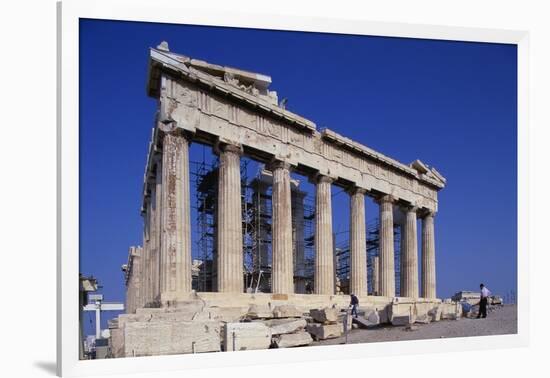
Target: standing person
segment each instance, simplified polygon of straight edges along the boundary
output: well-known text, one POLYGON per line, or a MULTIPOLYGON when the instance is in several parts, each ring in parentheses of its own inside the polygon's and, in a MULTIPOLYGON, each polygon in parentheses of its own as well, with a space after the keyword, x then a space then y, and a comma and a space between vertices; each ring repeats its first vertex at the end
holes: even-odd
POLYGON ((481 284, 480 285, 480 293, 479 312, 477 318, 481 318, 479 317, 486 318, 487 316, 487 308, 488 298, 491 294, 491 292, 485 287, 483 283, 481 284))
POLYGON ((352 308, 351 312, 352 316, 356 317, 357 319, 357 308, 359 304, 359 301, 357 297, 353 292, 350 296, 351 297, 350 306, 352 308))

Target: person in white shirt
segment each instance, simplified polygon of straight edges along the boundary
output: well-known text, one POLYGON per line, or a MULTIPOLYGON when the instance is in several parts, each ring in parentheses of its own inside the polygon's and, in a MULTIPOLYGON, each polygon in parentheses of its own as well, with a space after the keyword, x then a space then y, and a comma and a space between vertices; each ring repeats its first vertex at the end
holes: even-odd
POLYGON ((483 283, 481 284, 480 285, 480 293, 479 312, 477 318, 486 318, 487 316, 487 307, 488 299, 491 294, 491 292, 485 287, 483 283))

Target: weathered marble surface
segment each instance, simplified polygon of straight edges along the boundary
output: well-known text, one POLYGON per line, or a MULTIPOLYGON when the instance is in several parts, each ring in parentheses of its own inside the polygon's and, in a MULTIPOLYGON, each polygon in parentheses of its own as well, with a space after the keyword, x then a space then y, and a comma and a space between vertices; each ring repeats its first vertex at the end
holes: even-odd
POLYGON ((366 238, 365 207, 365 190, 358 188, 353 188, 350 192, 350 260, 351 264, 350 287, 350 292, 360 296, 367 293, 367 284, 368 280, 367 273, 366 238))
POLYGON ((271 330, 272 335, 278 335, 296 332, 305 328, 307 324, 306 320, 302 318, 296 319, 276 319, 265 321, 264 322, 271 330))
POLYGON ((253 350, 260 349, 268 349, 271 344, 272 335, 269 327, 260 322, 251 322, 247 323, 226 323, 224 327, 224 341, 225 351, 253 350))
POLYGON ((244 288, 243 273, 242 224, 241 217, 241 191, 240 160, 241 150, 239 146, 230 144, 220 144, 218 148, 220 158, 218 188, 218 227, 217 243, 218 263, 217 282, 218 291, 236 293, 243 292, 244 288))
MULTIPOLYGON (((191 290, 191 240, 190 236, 191 228, 190 224, 189 161, 189 142, 186 136, 180 131, 166 133, 163 141, 162 172, 161 227, 161 231, 160 290, 160 302, 165 302, 183 299, 191 290)), ((152 292, 153 287, 152 283, 153 275, 149 270, 146 302, 152 302, 155 296, 152 292)), ((150 266, 154 265, 149 261, 150 266)))
POLYGON ((340 311, 336 308, 323 308, 321 309, 311 309, 309 313, 313 320, 320 323, 334 322, 338 321, 340 311))
POLYGON ((314 294, 330 295, 335 293, 334 269, 332 215, 331 187, 332 179, 327 176, 319 175, 316 179, 316 193, 315 232, 315 259, 314 282, 314 294))
POLYGON ((433 213, 428 213, 422 220, 422 297, 431 299, 436 298, 436 276, 435 253, 434 226, 434 217, 433 213))
POLYGON ((124 327, 124 357, 161 355, 191 353, 211 352, 220 351, 220 329, 219 322, 215 321, 205 321, 201 322, 193 321, 168 322, 162 321, 157 321, 153 322, 129 322, 124 327))
POLYGON ((303 346, 311 344, 313 342, 313 338, 311 336, 308 332, 303 331, 301 332, 280 335, 273 338, 273 341, 277 348, 285 348, 299 346, 303 346))
POLYGON ((378 199, 379 206, 380 232, 379 241, 380 239, 379 254, 379 283, 380 295, 388 297, 395 297, 395 291, 394 240, 393 204, 394 198, 390 196, 384 196, 378 199))
POLYGON ((309 332, 315 339, 320 340, 331 338, 339 337, 343 331, 343 327, 341 323, 331 324, 310 323, 307 327, 307 332, 309 332))
POLYGON ((407 207, 405 210, 405 222, 402 226, 402 250, 401 259, 402 279, 401 284, 402 290, 400 294, 403 297, 408 297, 417 298, 419 285, 418 278, 418 258, 417 235, 417 207, 407 207))
POLYGON ((272 292, 277 293, 288 294, 294 292, 293 271, 294 271, 293 256, 292 229, 292 214, 291 197, 290 174, 290 165, 282 161, 275 161, 269 166, 273 173, 272 202, 272 233, 272 292))

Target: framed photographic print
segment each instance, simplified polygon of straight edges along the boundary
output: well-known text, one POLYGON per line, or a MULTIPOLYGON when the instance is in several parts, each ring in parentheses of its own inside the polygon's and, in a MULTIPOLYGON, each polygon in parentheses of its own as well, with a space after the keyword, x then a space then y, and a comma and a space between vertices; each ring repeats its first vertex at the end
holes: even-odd
POLYGON ((521 206, 525 169, 527 32, 377 23, 364 21, 205 12, 173 4, 173 11, 139 2, 131 6, 115 1, 108 5, 67 2, 59 5, 60 199, 58 374, 72 375, 171 370, 197 367, 209 363, 226 366, 276 361, 291 362, 441 350, 460 350, 525 345, 527 336, 526 250, 517 248, 525 234, 525 209, 521 206))

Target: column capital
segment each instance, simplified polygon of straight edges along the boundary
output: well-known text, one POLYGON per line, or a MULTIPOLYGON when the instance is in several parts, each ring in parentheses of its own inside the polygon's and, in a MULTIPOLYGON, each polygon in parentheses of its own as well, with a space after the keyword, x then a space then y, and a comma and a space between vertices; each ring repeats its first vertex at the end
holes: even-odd
POLYGON ((400 206, 400 208, 405 214, 408 213, 414 213, 418 214, 419 209, 420 208, 414 205, 408 204, 410 205, 404 205, 400 206))
POLYGON ((163 141, 166 135, 172 135, 178 137, 184 137, 190 143, 194 137, 194 133, 190 131, 176 126, 172 123, 164 124, 166 123, 159 123, 158 130, 158 135, 160 140, 163 141))
POLYGON ((391 195, 386 194, 380 196, 375 199, 375 202, 379 204, 388 203, 392 203, 392 204, 396 202, 396 198, 391 195))
POLYGON ((423 208, 419 210, 419 217, 422 219, 427 218, 431 218, 433 219, 435 217, 436 213, 435 211, 428 209, 423 208))
POLYGON ((350 186, 350 187, 346 189, 346 191, 349 195, 360 194, 364 195, 368 192, 367 191, 366 189, 353 185, 355 186, 350 186))
POLYGON ((267 169, 273 172, 276 169, 282 169, 289 170, 292 168, 292 164, 291 164, 287 161, 275 158, 272 158, 270 162, 266 164, 266 169, 267 169))
POLYGON ((218 139, 215 143, 213 149, 215 154, 218 155, 222 153, 222 152, 226 152, 238 154, 240 157, 243 153, 243 149, 241 144, 227 140, 218 139))
POLYGON ((335 180, 335 179, 327 175, 322 174, 320 173, 316 173, 310 180, 310 182, 315 183, 327 183, 332 184, 335 180))

